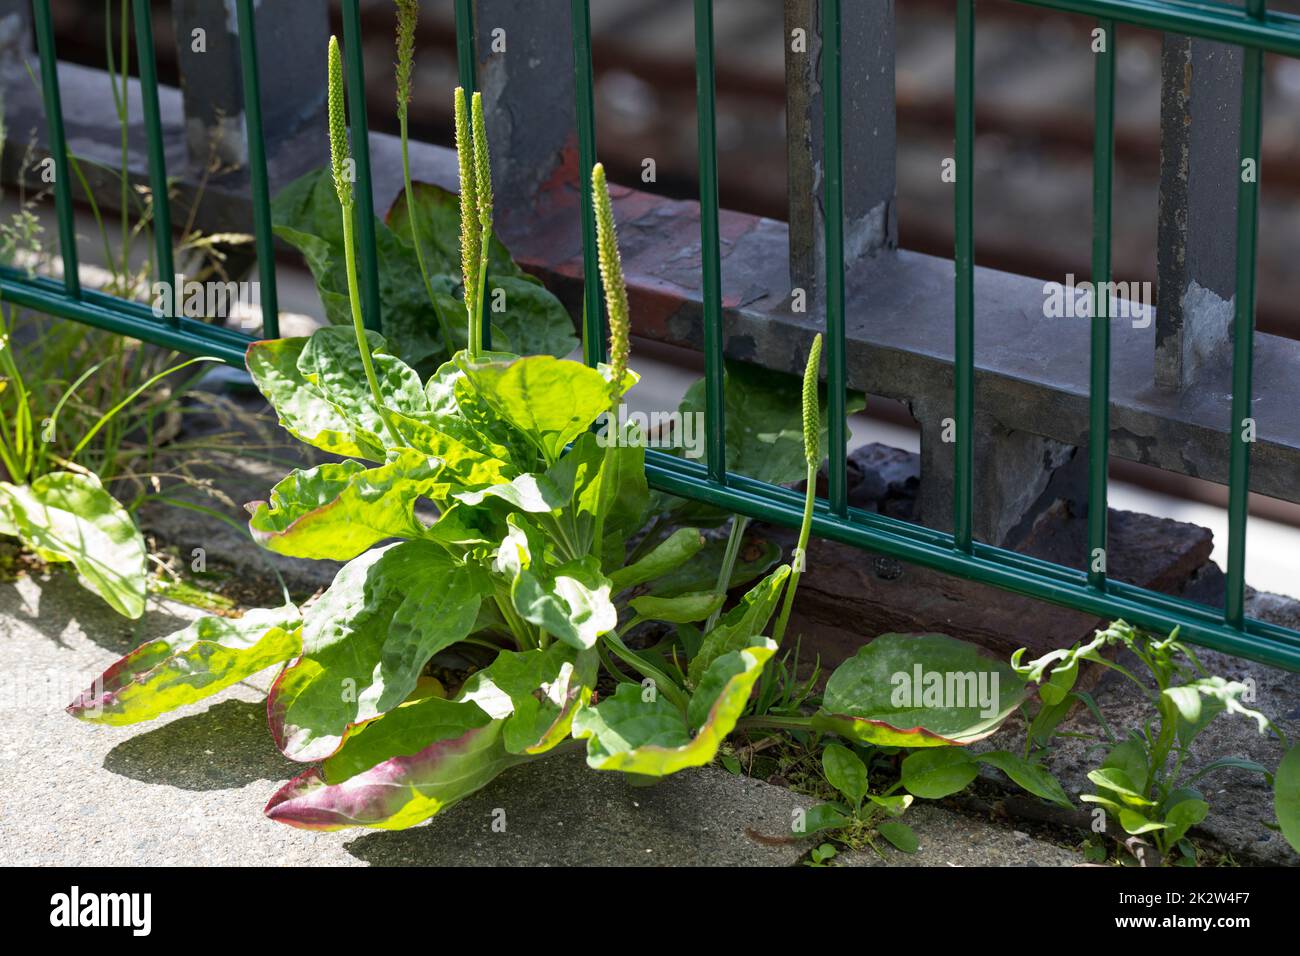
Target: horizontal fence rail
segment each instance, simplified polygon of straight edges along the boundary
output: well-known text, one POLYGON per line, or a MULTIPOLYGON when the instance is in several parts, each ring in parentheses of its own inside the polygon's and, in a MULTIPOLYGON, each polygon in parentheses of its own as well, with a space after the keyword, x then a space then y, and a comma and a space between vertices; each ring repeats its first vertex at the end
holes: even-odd
MULTIPOLYGON (((1102 617, 1122 617, 1136 625, 1165 633, 1177 626, 1191 643, 1300 671, 1300 633, 1245 616, 1245 552, 1251 450, 1246 428, 1251 408, 1259 177, 1243 178, 1238 187, 1229 480, 1229 533, 1226 601, 1222 611, 1120 582, 1106 576, 1110 347, 1108 302, 1096 296, 1090 343, 1090 436, 1088 466, 1088 568, 1077 570, 979 542, 971 535, 974 494, 974 242, 973 187, 976 17, 974 0, 957 0, 955 40, 954 338, 954 522, 949 534, 847 505, 847 439, 840 0, 822 0, 823 205, 825 210, 825 324, 829 435, 827 499, 819 500, 813 519, 814 534, 915 564, 1102 617)), ((1300 59, 1300 17, 1268 12, 1264 0, 1247 0, 1245 6, 1190 0, 1016 0, 1022 4, 1095 18, 1103 46, 1096 52, 1092 270, 1095 283, 1110 280, 1116 25, 1120 23, 1235 44, 1245 50, 1239 158, 1258 161, 1260 152, 1262 56, 1266 51, 1300 59)), ((648 480, 658 489, 792 528, 802 521, 802 495, 728 471, 725 453, 723 330, 712 0, 694 0, 706 409, 706 457, 702 464, 647 449, 648 480)), ((146 306, 82 288, 78 276, 70 160, 59 93, 58 68, 49 0, 32 0, 49 151, 55 165, 54 190, 63 273, 62 282, 0 269, 0 296, 8 302, 192 354, 213 355, 239 367, 252 336, 184 316, 159 318, 146 306)), ((262 118, 253 0, 236 0, 251 188, 265 337, 279 335, 266 148, 262 118)), ((171 280, 172 240, 149 4, 133 0, 154 212, 155 271, 161 280, 171 280)), ((358 0, 342 0, 349 111, 361 209, 373 209, 358 0)), ((585 175, 597 158, 589 0, 570 0, 579 166, 585 175)), ((590 365, 604 359, 604 321, 590 180, 579 175, 584 274, 583 356, 590 365)), ((373 220, 361 215, 360 272, 363 316, 368 327, 382 329, 373 220)), ((474 90, 477 62, 472 0, 448 0, 454 4, 460 83, 474 90)))

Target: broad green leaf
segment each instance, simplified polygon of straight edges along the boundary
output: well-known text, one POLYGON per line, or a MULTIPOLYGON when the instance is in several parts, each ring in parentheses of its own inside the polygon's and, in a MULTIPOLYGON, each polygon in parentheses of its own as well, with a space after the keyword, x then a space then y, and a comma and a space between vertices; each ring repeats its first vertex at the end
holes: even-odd
POLYGON ((1112 816, 1118 818, 1119 814, 1125 809, 1121 804, 1114 800, 1099 795, 1091 794, 1081 794, 1079 799, 1083 802, 1101 806, 1110 812, 1112 816))
POLYGON ((1166 824, 1151 820, 1136 810, 1125 807, 1119 811, 1119 821, 1124 830, 1131 835, 1139 835, 1144 833, 1167 829, 1166 824))
MULTIPOLYGON (((298 359, 298 366, 304 377, 315 385, 344 411, 348 418, 372 434, 385 435, 385 424, 376 407, 354 331, 351 327, 332 326, 318 329, 309 337, 298 359)), ((389 354, 386 340, 377 332, 367 331, 366 335, 379 390, 384 405, 406 415, 417 416, 430 410, 419 375, 398 357, 389 354)))
POLYGON ((1118 744, 1109 751, 1102 764, 1102 768, 1112 768, 1120 770, 1128 780, 1131 790, 1143 796, 1148 788, 1148 769, 1146 749, 1141 740, 1129 739, 1118 744))
POLYGON ((69 714, 85 721, 120 726, 141 722, 210 696, 266 668, 290 660, 301 651, 298 609, 289 606, 275 610, 255 609, 236 619, 205 615, 168 637, 147 642, 114 663, 66 709, 69 714))
POLYGON ((594 769, 615 770, 658 777, 711 762, 723 740, 733 729, 765 664, 777 648, 774 642, 765 639, 759 644, 720 656, 707 671, 689 702, 686 719, 660 694, 648 694, 641 685, 621 683, 613 696, 581 709, 573 721, 573 737, 588 740, 587 762, 594 769))
POLYGON ((1300 746, 1293 746, 1283 758, 1274 775, 1274 809, 1281 833, 1295 851, 1300 854, 1300 746))
POLYGON ((829 829, 839 829, 852 822, 852 818, 843 807, 830 803, 823 803, 811 807, 804 813, 795 815, 792 821, 791 830, 796 836, 810 836, 829 829))
POLYGON ((487 296, 484 306, 494 330, 504 334, 514 352, 521 355, 548 355, 561 359, 573 352, 580 343, 574 331, 573 321, 561 302, 548 290, 530 277, 489 273, 486 285, 487 296))
POLYGON ((879 834, 897 849, 904 853, 913 854, 919 851, 919 840, 910 826, 899 821, 887 821, 880 824, 877 828, 879 834))
POLYGON ((1190 828, 1199 824, 1208 816, 1209 804, 1202 799, 1190 798, 1175 803, 1164 816, 1164 822, 1169 831, 1164 835, 1168 844, 1174 844, 1184 836, 1190 828))
MULTIPOLYGON (((500 720, 483 721, 483 713, 475 704, 468 702, 438 708, 438 723, 414 724, 405 720, 404 707, 370 724, 357 740, 368 738, 373 753, 396 752, 393 756, 333 784, 327 781, 328 770, 314 767, 285 785, 270 799, 264 812, 272 820, 303 829, 335 830, 358 826, 397 830, 418 824, 480 789, 507 768, 529 759, 506 752, 500 720), (384 728, 391 716, 403 717, 391 731, 398 739, 390 742, 377 739, 391 730, 384 728)), ((341 776, 351 767, 345 765, 334 771, 341 776)))
POLYGON ((462 492, 455 495, 456 500, 473 507, 490 498, 499 499, 513 509, 532 514, 543 514, 565 510, 577 534, 577 543, 583 551, 590 539, 593 514, 588 509, 584 512, 583 491, 598 486, 598 478, 602 462, 602 450, 596 446, 594 436, 589 432, 582 435, 562 458, 540 474, 526 473, 504 482, 473 491, 462 492))
POLYGON ((567 738, 577 709, 589 701, 596 676, 598 659, 594 651, 576 652, 565 644, 555 643, 546 649, 521 652, 503 651, 489 667, 472 675, 459 696, 460 700, 473 701, 494 719, 504 720, 504 742, 508 752, 533 755, 546 752, 567 738))
POLYGON ((278 414, 279 422, 291 435, 308 444, 334 454, 378 461, 384 461, 383 441, 378 435, 361 427, 299 370, 298 361, 307 342, 306 337, 257 341, 246 350, 246 366, 256 385, 278 414))
POLYGON ((986 657, 977 647, 941 634, 888 634, 877 637, 838 667, 828 680, 821 710, 814 716, 813 727, 858 741, 882 746, 931 747, 968 744, 992 735, 1024 698, 1024 683, 1004 662, 986 657))
POLYGON ((590 556, 577 561, 571 561, 554 568, 520 570, 511 587, 512 602, 517 612, 528 622, 540 626, 553 636, 579 650, 593 647, 600 635, 612 630, 617 626, 617 612, 611 600, 609 580, 600 573, 596 560, 590 556))
MULTIPOLYGON (((408 206, 405 190, 399 194, 385 216, 385 224, 407 244, 411 244, 410 214, 414 210, 426 267, 433 273, 460 274, 461 265, 459 196, 434 184, 416 181, 412 183, 413 206, 408 206)), ((503 243, 495 234, 491 238, 488 267, 489 276, 517 276, 521 274, 503 243)), ((418 273, 414 280, 420 281, 418 273)))
POLYGON ((1014 782, 1026 791, 1065 808, 1072 808, 1073 805, 1057 778, 1040 764, 1032 762, 1007 751, 992 751, 974 756, 977 762, 989 764, 1002 771, 1014 782))
POLYGON ((632 598, 628 603, 638 615, 647 620, 656 620, 671 623, 686 623, 704 620, 721 605, 724 595, 716 594, 712 592, 691 593, 669 598, 665 598, 649 595, 632 598))
POLYGON ((840 744, 830 743, 824 749, 822 755, 822 767, 828 782, 851 802, 855 809, 860 807, 868 789, 868 778, 866 766, 856 754, 840 744))
POLYGON ((716 660, 728 653, 749 646, 754 638, 764 631, 775 609, 790 569, 789 565, 781 565, 751 589, 737 606, 728 611, 704 637, 700 650, 691 660, 688 671, 689 684, 697 685, 702 681, 703 675, 716 660))
MULTIPOLYGON (((728 362, 725 371, 726 458, 729 471, 775 484, 787 484, 803 480, 807 471, 803 442, 801 381, 798 376, 781 374, 741 362, 728 362)), ((688 389, 680 405, 681 414, 705 414, 705 384, 702 378, 688 389)), ((819 404, 821 449, 828 449, 827 406, 824 387, 819 404)), ((850 393, 847 410, 852 413, 864 407, 865 403, 860 393, 850 393)))
POLYGON ((960 791, 970 784, 978 774, 977 764, 966 751, 953 747, 942 747, 916 751, 904 759, 901 765, 901 780, 904 787, 913 795, 925 799, 939 799, 960 791))
POLYGON ((1087 778, 1095 784, 1117 795, 1123 803, 1138 807, 1155 806, 1154 801, 1149 800, 1137 787, 1125 771, 1117 767, 1105 767, 1088 772, 1087 778))
POLYGON ((429 422, 428 415, 417 419, 398 413, 392 413, 393 418, 409 446, 440 463, 439 478, 449 485, 448 492, 480 488, 486 485, 505 483, 514 477, 515 471, 507 462, 481 450, 476 436, 466 429, 457 429, 466 440, 444 431, 429 422))
MULTIPOLYGON (((328 169, 314 170, 285 187, 273 199, 272 208, 275 235, 300 249, 312 273, 329 322, 337 326, 350 326, 351 318, 347 289, 341 211, 328 169)), ((413 248, 376 217, 374 223, 380 299, 384 328, 404 360, 413 366, 437 354, 446 357, 444 344, 425 289, 413 248)), ((458 266, 430 276, 435 294, 450 295, 460 283, 458 266)), ((354 224, 359 224, 362 210, 353 210, 354 224)))
POLYGON ((682 566, 704 546, 704 537, 696 528, 680 528, 675 531, 635 563, 613 570, 609 576, 615 593, 640 585, 669 573, 682 566))
POLYGON ((6 502, 6 514, 23 542, 46 562, 72 562, 82 585, 104 599, 118 613, 135 620, 143 614, 146 595, 146 545, 130 514, 104 488, 96 475, 70 472, 48 472, 26 486, 0 482, 0 499, 6 502))
POLYGON ((469 730, 488 726, 494 718, 471 702, 452 701, 436 696, 427 696, 405 702, 377 718, 358 725, 349 730, 341 747, 321 764, 322 777, 328 784, 339 784, 392 758, 413 755, 428 746, 431 741, 457 737, 469 730))
POLYGON ((298 558, 349 560, 388 538, 420 538, 426 527, 414 514, 416 500, 431 493, 439 484, 440 463, 408 448, 392 452, 386 464, 369 469, 353 459, 294 471, 271 488, 270 502, 251 502, 250 530, 257 543, 271 551, 298 558))
POLYGON ((568 503, 573 489, 558 487, 549 475, 526 473, 506 483, 493 484, 478 490, 462 492, 453 495, 456 500, 470 507, 477 506, 490 497, 504 502, 512 508, 526 513, 543 514, 561 509, 568 503))
POLYGON ((304 612, 303 656, 283 673, 275 683, 268 702, 268 717, 278 746, 290 758, 303 761, 321 760, 337 750, 349 726, 374 718, 402 703, 415 687, 423 666, 434 653, 463 639, 474 626, 486 580, 479 569, 457 563, 440 546, 422 541, 407 541, 365 553, 343 567, 326 593, 304 612))
MULTIPOLYGON (((499 418, 477 390, 468 381, 459 361, 452 360, 441 365, 425 383, 425 394, 430 410, 418 417, 437 431, 447 434, 471 448, 491 458, 514 463, 517 467, 513 474, 534 469, 538 452, 513 426, 499 418)), ((518 356, 494 353, 483 353, 482 360, 509 364, 518 356)))
POLYGON ((528 437, 549 464, 558 461, 565 447, 590 427, 600 413, 610 406, 609 386, 600 372, 579 363, 546 356, 531 356, 511 362, 487 362, 461 365, 467 375, 455 385, 457 398, 472 388, 494 412, 528 437))

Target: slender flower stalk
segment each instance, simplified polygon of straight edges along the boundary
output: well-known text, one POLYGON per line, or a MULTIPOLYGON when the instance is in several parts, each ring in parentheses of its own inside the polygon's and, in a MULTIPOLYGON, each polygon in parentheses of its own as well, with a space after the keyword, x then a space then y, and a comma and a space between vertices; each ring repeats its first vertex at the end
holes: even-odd
POLYGON ((469 350, 472 357, 477 357, 481 350, 481 325, 479 321, 478 303, 480 286, 482 234, 478 211, 479 205, 473 145, 470 128, 470 111, 464 89, 457 86, 454 97, 455 133, 459 173, 460 203, 461 257, 464 298, 467 313, 469 350))
POLYGON ((408 115, 411 98, 411 83, 413 68, 415 33, 419 14, 419 0, 396 0, 397 14, 397 34, 396 95, 400 137, 406 211, 417 263, 430 305, 436 316, 448 357, 455 353, 454 341, 445 316, 437 305, 425 257, 419 226, 419 211, 416 204, 410 169, 408 115))
MULTIPOLYGON (((723 596, 729 588, 730 583, 739 554, 740 549, 750 518, 745 515, 736 514, 732 516, 729 534, 714 590, 715 596, 723 596)), ((705 634, 714 627, 722 614, 722 601, 708 617, 704 627, 705 634)))
POLYGON ((363 366, 369 387, 378 412, 394 440, 399 440, 399 433, 393 423, 383 402, 371 355, 361 311, 357 274, 353 222, 354 199, 349 169, 351 165, 350 148, 346 127, 344 86, 340 51, 336 37, 331 36, 328 49, 328 109, 332 176, 341 211, 345 252, 345 263, 349 297, 354 329, 363 366))
POLYGON ((483 335, 486 330, 483 317, 487 293, 488 268, 491 246, 493 219, 493 195, 488 142, 481 93, 474 92, 471 102, 471 113, 476 191, 477 216, 480 229, 479 250, 479 284, 476 302, 477 310, 476 323, 480 346, 483 347, 483 335))
MULTIPOLYGON (((611 476, 614 450, 623 438, 617 434, 618 404, 623 394, 630 349, 630 312, 625 280, 618 247, 617 232, 604 167, 598 163, 592 169, 592 191, 596 217, 598 258, 609 323, 610 344, 609 379, 609 407, 602 475, 611 476)), ((597 511, 593 542, 598 557, 603 557, 603 521, 607 508, 601 507, 597 511)), ((602 480, 602 497, 615 491, 602 480)))
POLYGON ((799 580, 806 563, 806 553, 816 495, 816 479, 822 456, 820 444, 820 413, 818 397, 818 379, 823 337, 819 333, 814 339, 804 374, 802 392, 802 414, 803 436, 807 473, 804 512, 797 545, 792 558, 793 566, 779 618, 772 637, 779 645, 787 626, 799 580))

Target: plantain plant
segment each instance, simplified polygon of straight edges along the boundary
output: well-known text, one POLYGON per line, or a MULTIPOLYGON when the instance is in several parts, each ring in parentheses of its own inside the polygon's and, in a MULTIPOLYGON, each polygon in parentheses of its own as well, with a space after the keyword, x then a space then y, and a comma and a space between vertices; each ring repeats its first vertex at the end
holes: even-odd
MULTIPOLYGON (((303 828, 406 827, 423 821, 517 764, 546 758, 567 738, 583 742, 589 767, 653 778, 709 763, 751 705, 751 696, 783 633, 798 577, 790 563, 745 569, 757 582, 711 626, 698 627, 724 605, 699 527, 663 525, 645 481, 644 440, 636 425, 608 416, 638 379, 629 367, 630 313, 604 168, 592 169, 602 284, 610 324, 609 363, 593 367, 545 354, 521 355, 489 346, 485 291, 494 280, 493 198, 482 99, 455 92, 459 168, 460 312, 465 344, 424 377, 364 323, 357 289, 342 74, 336 41, 330 40, 331 187, 351 325, 330 325, 306 337, 257 342, 248 348, 247 369, 291 435, 342 460, 292 472, 249 510, 257 544, 281 555, 346 562, 324 594, 303 606, 251 611, 238 619, 205 617, 170 637, 144 644, 112 667, 68 709, 80 719, 111 724, 132 724, 206 697, 271 665, 281 668, 268 694, 268 720, 276 744, 287 757, 312 765, 273 795, 265 811, 274 820, 303 828), (476 667, 447 695, 428 679, 436 655, 453 648, 476 667), (771 637, 768 628, 784 594, 786 605, 771 637)), ((913 715, 878 709, 852 661, 832 677, 831 709, 801 717, 748 716, 753 726, 817 728, 865 741, 877 733, 924 737, 913 715)), ((812 478, 821 460, 816 346, 803 389, 803 467, 812 478)), ((998 724, 950 714, 936 718, 940 730, 974 739, 998 724)), ((809 480, 798 562, 808 539, 816 483, 809 480)))
POLYGON ((403 826, 420 821, 515 763, 539 758, 571 734, 588 738, 591 765, 661 774, 711 761, 775 645, 760 637, 790 569, 778 568, 747 597, 742 616, 728 625, 729 643, 694 656, 691 675, 630 648, 625 638, 644 623, 701 620, 716 604, 711 592, 650 594, 653 583, 685 568, 704 543, 697 528, 678 528, 633 562, 626 561, 629 540, 645 521, 648 501, 641 440, 632 424, 602 447, 592 426, 637 380, 628 365, 627 310, 602 169, 592 172, 601 203, 606 293, 611 307, 611 363, 595 368, 545 355, 524 357, 485 349, 481 335, 492 209, 481 98, 457 93, 462 168, 464 316, 467 344, 424 381, 363 324, 356 288, 341 73, 336 43, 330 42, 331 168, 347 272, 352 328, 329 326, 308 337, 259 342, 248 349, 249 371, 293 436, 346 460, 292 472, 252 509, 250 527, 259 545, 284 555, 347 561, 329 589, 311 605, 252 612, 237 620, 209 618, 127 655, 70 708, 77 717, 114 724, 134 723, 208 695, 272 664, 284 665, 268 696, 272 735, 286 756, 318 765, 284 787, 267 808, 272 818, 301 826, 403 826), (431 657, 454 645, 486 661, 450 699, 424 695, 421 678, 431 657), (659 722, 644 739, 623 733, 629 705, 639 714, 644 701, 659 722), (616 691, 597 705, 592 698, 601 667, 616 691), (377 783, 395 773, 409 785, 399 792, 377 783), (436 520, 416 513, 419 501, 433 505, 436 520))

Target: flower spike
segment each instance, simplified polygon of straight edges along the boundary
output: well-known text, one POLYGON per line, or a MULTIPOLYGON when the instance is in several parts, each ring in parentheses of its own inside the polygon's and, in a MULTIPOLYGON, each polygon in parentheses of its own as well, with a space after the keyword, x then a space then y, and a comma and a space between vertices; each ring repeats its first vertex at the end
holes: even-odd
POLYGON ((596 220, 598 257, 609 322, 611 381, 611 401, 616 401, 621 392, 628 365, 630 325, 630 314, 625 280, 618 245, 616 227, 603 164, 597 163, 592 170, 593 201, 596 220))
POLYGON ((332 176, 341 207, 350 208, 353 203, 352 185, 345 172, 345 167, 350 157, 350 149, 346 126, 345 96, 340 52, 337 37, 331 36, 328 48, 328 113, 332 176))
POLYGON ((819 467, 821 459, 819 418, 818 379, 823 337, 818 333, 813 340, 803 378, 802 397, 802 422, 805 459, 810 468, 815 469, 819 467))

